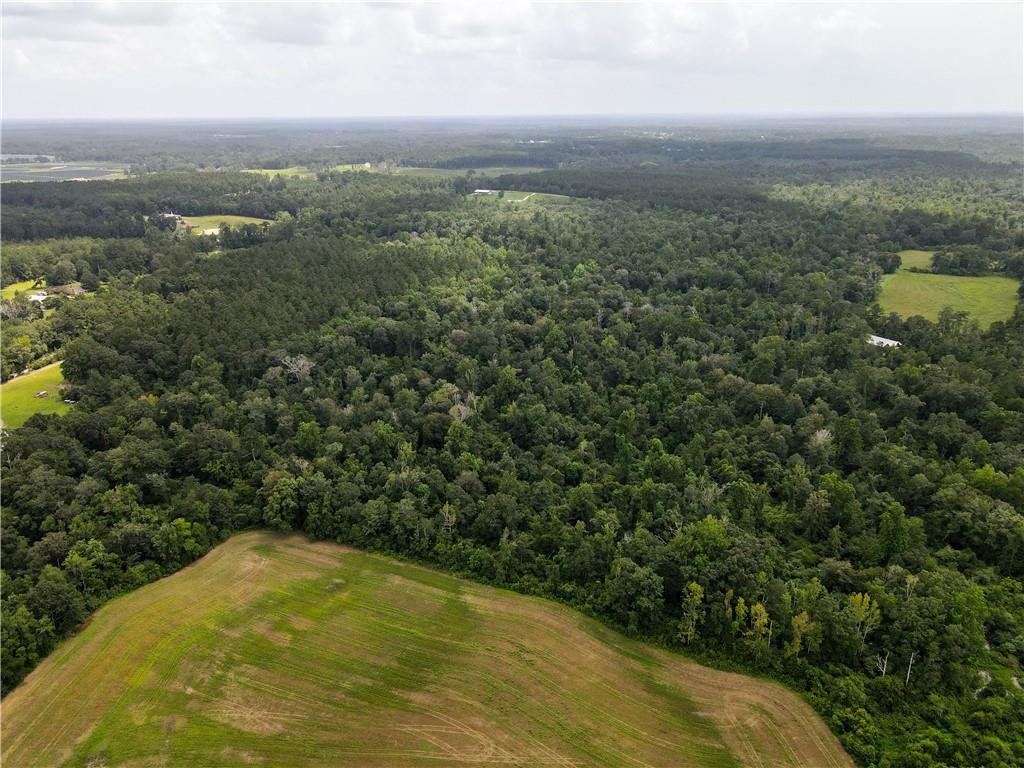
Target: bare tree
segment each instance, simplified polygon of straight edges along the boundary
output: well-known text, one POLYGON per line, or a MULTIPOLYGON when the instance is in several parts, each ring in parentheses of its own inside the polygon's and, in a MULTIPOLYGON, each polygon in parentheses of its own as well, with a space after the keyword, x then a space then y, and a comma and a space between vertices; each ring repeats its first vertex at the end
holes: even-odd
POLYGON ((446 533, 451 534, 454 528, 456 520, 456 516, 455 512, 451 510, 450 505, 447 501, 441 511, 443 528, 446 533))
POLYGON ((302 382, 308 380, 315 364, 303 355, 283 357, 282 364, 289 374, 297 382, 302 382))
POLYGON ((913 664, 916 656, 916 651, 912 652, 909 660, 908 667, 905 680, 905 687, 909 685, 909 681, 913 664))
POLYGON ((886 676, 888 661, 890 652, 886 651, 884 659, 880 654, 876 656, 876 670, 879 671, 882 677, 886 676))

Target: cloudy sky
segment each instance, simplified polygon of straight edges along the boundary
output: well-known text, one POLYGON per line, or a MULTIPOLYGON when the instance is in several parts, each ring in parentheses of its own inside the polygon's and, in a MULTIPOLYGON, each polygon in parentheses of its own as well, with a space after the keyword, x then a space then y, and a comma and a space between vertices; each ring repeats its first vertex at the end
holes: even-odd
POLYGON ((1024 87, 1024 6, 1021 2, 880 4, 528 3, 479 1, 423 4, 320 3, 3 3, 3 117, 301 117, 425 115, 909 113, 1021 112, 1024 87))

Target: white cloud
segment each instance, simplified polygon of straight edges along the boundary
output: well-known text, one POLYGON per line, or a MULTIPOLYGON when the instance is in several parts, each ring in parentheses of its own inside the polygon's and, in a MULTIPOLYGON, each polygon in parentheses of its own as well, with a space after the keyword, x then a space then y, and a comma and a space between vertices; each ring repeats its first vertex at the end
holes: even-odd
POLYGON ((466 2, 427 4, 231 3, 205 5, 161 3, 3 3, 3 112, 5 117, 312 116, 427 114, 903 112, 1006 111, 1022 109, 1022 4, 768 4, 647 3, 625 4, 466 2))

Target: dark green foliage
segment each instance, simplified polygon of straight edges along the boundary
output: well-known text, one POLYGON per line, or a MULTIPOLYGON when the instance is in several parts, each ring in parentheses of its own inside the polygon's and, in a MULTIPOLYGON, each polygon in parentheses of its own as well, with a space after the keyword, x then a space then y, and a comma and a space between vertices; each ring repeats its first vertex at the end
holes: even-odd
MULTIPOLYGON (((177 246, 191 255, 160 262, 84 304, 64 353, 64 372, 82 402, 62 419, 37 417, 7 438, 4 472, 4 686, 7 691, 84 614, 111 596, 188 563, 229 533, 257 524, 407 555, 526 592, 554 596, 645 636, 780 678, 805 691, 863 766, 1024 764, 1024 698, 1015 686, 1024 650, 1024 316, 985 331, 950 312, 937 323, 882 316, 873 303, 887 254, 922 244, 955 247, 969 239, 1011 263, 1021 242, 1020 222, 983 190, 1007 177, 969 157, 838 145, 770 149, 774 175, 791 159, 798 184, 780 190, 739 162, 673 172, 583 168, 508 179, 524 188, 592 198, 556 205, 463 202, 448 184, 340 173, 253 194, 297 215, 287 234, 206 260, 191 239, 177 246), (954 213, 923 204, 909 169, 977 174, 954 213), (869 332, 903 341, 890 351, 865 344, 869 332), (813 190, 800 186, 818 161, 826 163, 813 190)), ((166 176, 116 186, 156 198, 192 184, 166 176)))

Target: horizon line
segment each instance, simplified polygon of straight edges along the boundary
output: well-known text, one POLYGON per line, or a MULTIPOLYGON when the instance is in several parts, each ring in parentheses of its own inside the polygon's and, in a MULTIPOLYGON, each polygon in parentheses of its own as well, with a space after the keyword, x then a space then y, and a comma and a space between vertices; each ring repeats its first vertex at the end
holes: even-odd
POLYGON ((278 116, 259 115, 145 116, 20 116, 14 117, 0 116, 0 123, 43 122, 55 123, 112 122, 134 122, 139 123, 237 121, 275 122, 316 121, 357 121, 471 120, 534 119, 554 120, 587 119, 700 119, 740 120, 761 119, 873 119, 1014 118, 1024 120, 1024 111, 907 111, 824 112, 804 111, 772 112, 715 112, 547 113, 418 114, 402 115, 372 114, 346 115, 300 115, 278 116))

